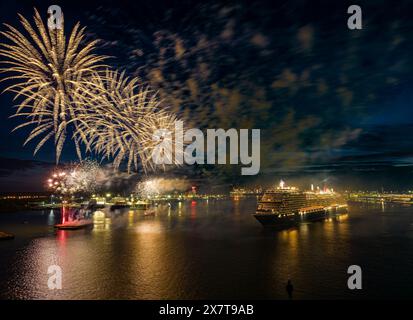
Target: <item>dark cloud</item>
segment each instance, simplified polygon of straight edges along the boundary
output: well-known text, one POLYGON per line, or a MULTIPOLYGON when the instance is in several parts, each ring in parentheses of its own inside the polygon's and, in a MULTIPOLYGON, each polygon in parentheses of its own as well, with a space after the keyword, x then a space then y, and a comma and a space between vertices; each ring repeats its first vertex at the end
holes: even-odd
POLYGON ((48 175, 53 168, 55 164, 45 162, 30 160, 24 160, 0 157, 0 192, 8 192, 21 191, 40 192, 44 191, 44 184, 48 175))

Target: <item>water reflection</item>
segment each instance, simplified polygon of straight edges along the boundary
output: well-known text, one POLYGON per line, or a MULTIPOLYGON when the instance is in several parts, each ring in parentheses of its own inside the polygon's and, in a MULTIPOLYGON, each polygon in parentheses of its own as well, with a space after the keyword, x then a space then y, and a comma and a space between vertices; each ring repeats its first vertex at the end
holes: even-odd
MULTIPOLYGON (((26 213, 25 219, 29 221, 24 233, 17 231, 22 228, 21 217, 9 222, 11 229, 15 226, 18 239, 26 239, 13 248, 9 246, 0 246, 0 296, 12 298, 53 299, 111 299, 130 298, 135 299, 268 298, 286 298, 285 287, 287 279, 292 279, 296 298, 335 298, 352 297, 346 286, 347 268, 350 264, 367 263, 371 273, 369 281, 386 282, 384 275, 392 273, 383 261, 391 261, 392 268, 398 267, 397 273, 388 283, 401 283, 409 276, 413 261, 411 246, 413 242, 412 231, 413 215, 399 211, 380 216, 381 208, 371 211, 352 209, 349 214, 343 214, 322 222, 303 224, 296 228, 282 231, 264 231, 251 215, 255 211, 256 200, 242 199, 235 201, 207 201, 167 203, 157 205, 155 216, 144 216, 144 210, 100 210, 93 213, 93 229, 71 231, 55 230, 51 226, 68 218, 69 212, 26 213), (47 288, 47 267, 52 264, 61 265, 63 272, 63 290, 53 292, 47 288), (394 254, 394 248, 398 248, 402 264, 394 254), (43 230, 41 236, 31 230, 43 230)), ((368 289, 375 286, 371 285, 365 289, 366 294, 387 295, 380 288, 368 289)), ((406 296, 413 293, 409 286, 401 292, 406 296)))
POLYGON ((48 223, 49 225, 53 225, 55 220, 54 210, 53 209, 49 211, 48 218, 48 223))

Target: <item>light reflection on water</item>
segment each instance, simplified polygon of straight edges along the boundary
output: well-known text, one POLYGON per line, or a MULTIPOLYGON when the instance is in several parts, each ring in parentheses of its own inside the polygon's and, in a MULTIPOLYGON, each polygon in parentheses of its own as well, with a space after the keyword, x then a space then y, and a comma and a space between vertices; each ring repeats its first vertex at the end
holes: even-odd
POLYGON ((16 240, 0 243, 0 297, 24 299, 152 299, 249 298, 286 299, 285 282, 291 278, 295 287, 294 298, 316 298, 409 297, 413 294, 411 270, 413 263, 413 208, 351 208, 350 212, 321 222, 313 223, 282 231, 265 231, 251 215, 255 208, 255 199, 242 199, 237 201, 225 200, 193 201, 159 205, 154 216, 144 216, 142 211, 121 210, 110 212, 104 210, 94 213, 94 229, 72 231, 54 230, 53 225, 62 219, 61 212, 27 212, 0 215, 0 228, 16 234, 16 240), (365 272, 363 289, 360 293, 347 290, 347 267, 352 264, 360 264, 365 272), (47 267, 53 264, 61 265, 63 272, 63 289, 51 291, 47 287, 47 267))

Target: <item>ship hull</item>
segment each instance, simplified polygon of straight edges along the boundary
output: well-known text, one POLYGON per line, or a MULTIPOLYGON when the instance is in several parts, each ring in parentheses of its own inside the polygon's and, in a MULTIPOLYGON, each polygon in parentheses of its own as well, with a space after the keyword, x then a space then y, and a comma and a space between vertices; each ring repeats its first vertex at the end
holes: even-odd
POLYGON ((300 222, 299 221, 295 215, 290 217, 278 217, 278 215, 274 214, 263 214, 257 213, 253 215, 264 227, 279 228, 281 228, 279 229, 291 227, 296 225, 300 222))
POLYGON ((278 214, 266 213, 255 213, 254 216, 264 227, 278 228, 281 229, 296 226, 301 223, 310 222, 320 221, 340 213, 347 211, 347 208, 344 207, 340 208, 333 208, 329 210, 325 209, 304 214, 295 213, 295 214, 288 216, 281 216, 280 218, 278 214))
POLYGON ((312 221, 319 221, 324 219, 328 217, 329 216, 329 212, 325 209, 323 210, 318 211, 310 213, 309 213, 302 217, 301 221, 305 222, 307 221, 311 222, 312 221))

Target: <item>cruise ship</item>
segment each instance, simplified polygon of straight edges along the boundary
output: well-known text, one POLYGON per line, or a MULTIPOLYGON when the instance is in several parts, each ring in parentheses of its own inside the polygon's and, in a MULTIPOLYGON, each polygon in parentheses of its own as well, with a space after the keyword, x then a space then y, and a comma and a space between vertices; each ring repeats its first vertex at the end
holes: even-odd
POLYGON ((341 210, 347 208, 346 200, 332 189, 316 190, 311 186, 311 191, 301 191, 295 187, 287 187, 282 179, 278 187, 266 191, 260 201, 258 201, 257 209, 254 216, 264 227, 288 227, 306 221, 313 221, 322 219, 329 216, 330 212, 335 212, 339 209, 341 210))

